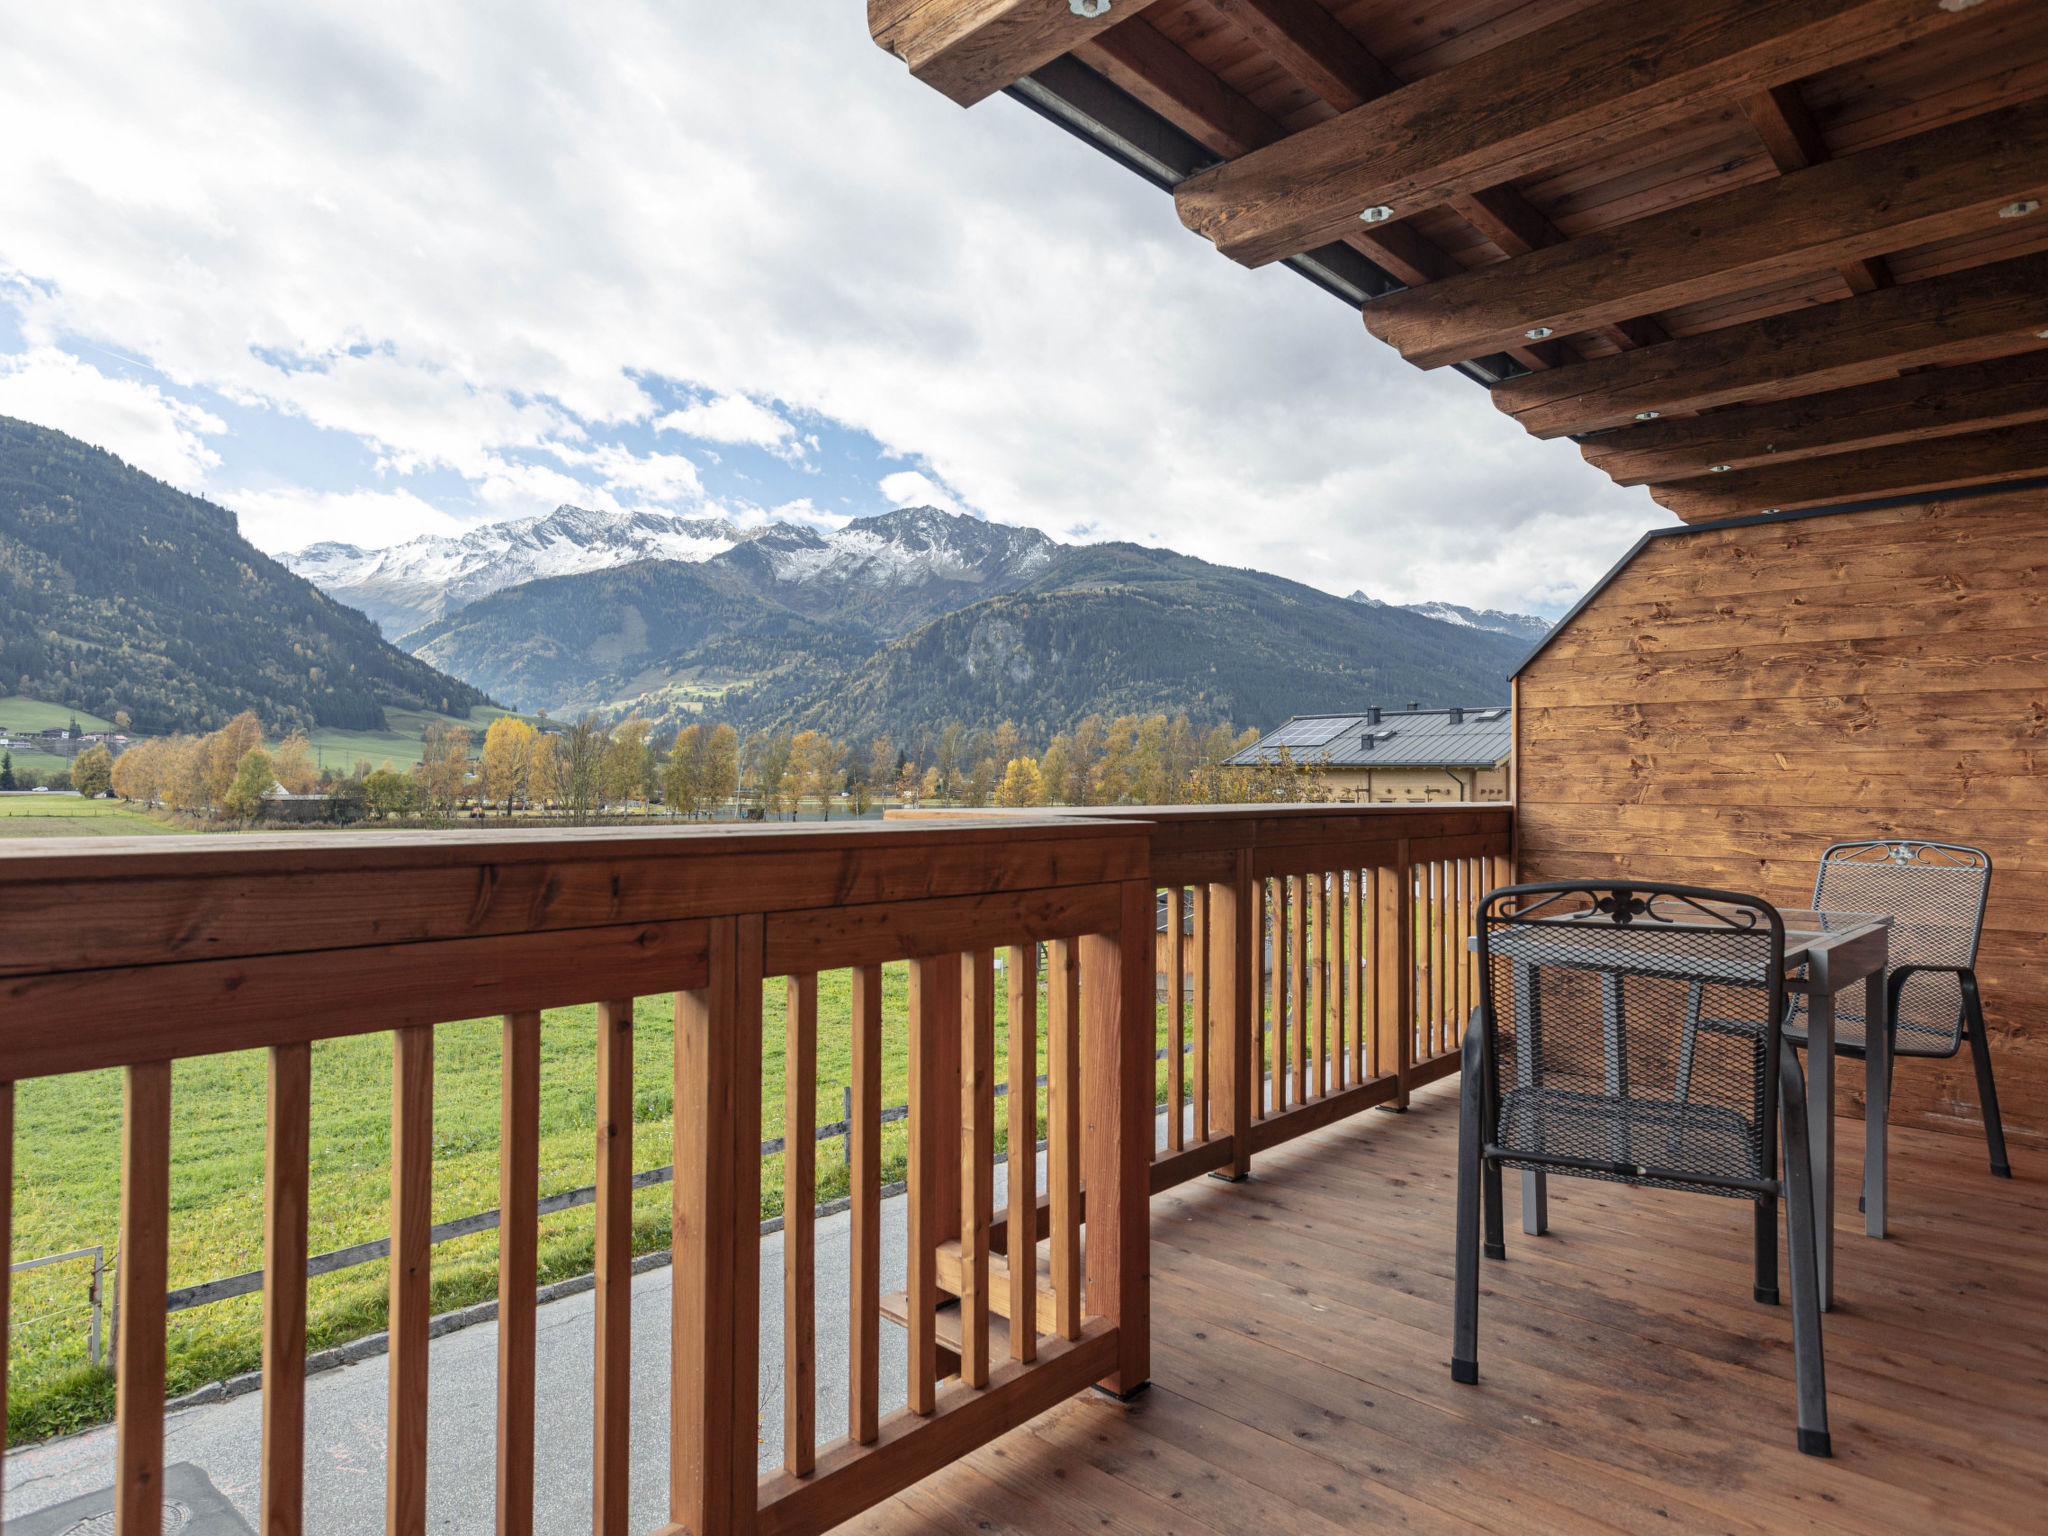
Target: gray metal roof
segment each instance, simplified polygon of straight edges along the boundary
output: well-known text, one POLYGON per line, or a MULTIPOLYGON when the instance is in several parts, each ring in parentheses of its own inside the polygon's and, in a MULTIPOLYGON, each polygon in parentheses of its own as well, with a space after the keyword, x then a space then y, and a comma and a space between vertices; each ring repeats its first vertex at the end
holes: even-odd
POLYGON ((1505 705, 1478 708, 1403 711, 1383 710, 1376 725, 1366 713, 1295 717, 1229 760, 1234 765, 1253 766, 1277 761, 1283 747, 1297 765, 1315 764, 1333 767, 1493 767, 1509 757, 1513 740, 1510 710, 1505 705))

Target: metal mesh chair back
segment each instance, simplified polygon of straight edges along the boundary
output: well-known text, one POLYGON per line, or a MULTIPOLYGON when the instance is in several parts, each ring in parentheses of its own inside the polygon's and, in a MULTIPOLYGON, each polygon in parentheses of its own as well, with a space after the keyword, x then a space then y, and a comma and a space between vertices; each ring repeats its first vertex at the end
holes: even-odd
POLYGON ((1784 927, 1776 910, 1753 897, 1671 886, 1553 883, 1491 892, 1481 907, 1482 1005, 1490 1073, 1490 1138, 1508 1166, 1556 1170, 1622 1182, 1695 1189, 1749 1198, 1776 1175, 1777 1020, 1784 1018, 1784 927))
MULTIPOLYGON (((1931 843, 1893 841, 1838 844, 1825 851, 1818 869, 1813 906, 1826 911, 1888 915, 1895 919, 1889 934, 1888 970, 1906 966, 1971 967, 1974 963, 1991 874, 1990 858, 1979 849, 1931 843)), ((1950 1056, 1959 1048, 1963 998, 1955 975, 1924 971, 1907 978, 1900 995, 1895 1048, 1900 1055, 1950 1056)), ((1860 1045, 1866 1029, 1859 990, 1851 989, 1837 1003, 1836 1043, 1860 1045)), ((1803 999, 1791 1030, 1797 1038, 1804 1035, 1803 999)))

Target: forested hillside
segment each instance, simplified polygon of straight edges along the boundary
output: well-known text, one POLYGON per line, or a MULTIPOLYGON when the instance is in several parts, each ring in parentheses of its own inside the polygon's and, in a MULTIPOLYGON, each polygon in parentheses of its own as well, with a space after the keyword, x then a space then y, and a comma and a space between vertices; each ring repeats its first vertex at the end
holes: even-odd
POLYGON ((339 604, 241 538, 232 512, 180 492, 63 433, 0 416, 0 693, 13 692, 111 717, 125 711, 140 733, 215 728, 242 710, 255 710, 271 731, 324 727, 379 730, 388 704, 463 715, 487 696, 384 642, 365 615, 339 604))
POLYGON ((983 728, 1009 718, 1035 739, 1067 729, 1087 716, 1185 712, 1198 726, 1226 721, 1274 724, 1294 714, 1407 702, 1480 704, 1505 701, 1507 670, 1527 646, 1509 637, 1445 624, 1401 610, 1357 604, 1265 573, 1223 567, 1165 551, 1108 543, 1075 549, 1028 589, 965 607, 880 650, 828 686, 804 692, 770 685, 733 698, 730 714, 857 737, 880 730, 904 736, 956 719, 983 728))

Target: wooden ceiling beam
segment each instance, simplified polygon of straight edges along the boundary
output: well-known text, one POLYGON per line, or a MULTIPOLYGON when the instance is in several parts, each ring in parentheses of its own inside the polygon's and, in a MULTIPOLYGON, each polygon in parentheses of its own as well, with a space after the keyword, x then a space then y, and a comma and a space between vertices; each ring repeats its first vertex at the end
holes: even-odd
POLYGON ((1727 465, 1733 471, 1894 444, 2048 420, 2048 347, 2033 352, 1875 382, 1829 393, 1632 426, 1589 438, 1580 445, 1585 459, 1622 485, 1668 482, 1715 474, 1714 465, 1727 465))
POLYGON ((1495 404, 1540 439, 1627 425, 1642 412, 1699 411, 1746 401, 1777 400, 1869 382, 1908 367, 1965 363, 2036 347, 2048 340, 2048 253, 2036 253, 1822 305, 1811 306, 1498 385, 1491 391, 1495 404))
POLYGON ((1469 191, 1496 186, 1723 102, 1958 27, 1980 26, 2002 11, 2033 0, 1991 0, 1956 11, 1925 0, 1699 0, 1680 6, 1605 0, 1184 182, 1174 193, 1182 221, 1244 265, 1261 265, 1340 238, 1367 208, 1385 204, 1403 218, 1469 191))
POLYGON ((1285 131, 1277 122, 1228 85, 1138 13, 1075 47, 1073 55, 1226 156, 1238 156, 1285 138, 1285 131))
POLYGON ((1210 6, 1234 23, 1295 79, 1341 113, 1395 91, 1404 82, 1315 0, 1209 0, 1210 6))
MULTIPOLYGON (((1780 175, 1827 161, 1833 157, 1809 111, 1798 82, 1789 82, 1743 99, 1741 106, 1780 175)), ((1852 293, 1865 293, 1892 286, 1894 279, 1883 256, 1874 256, 1844 264, 1838 270, 1852 293)))
MULTIPOLYGON (((1452 196, 1449 206, 1511 259, 1534 250, 1564 243, 1566 237, 1551 221, 1510 184, 1452 196)), ((1652 317, 1638 317, 1632 321, 1604 324, 1593 329, 1623 351, 1669 339, 1662 326, 1652 317)))
MULTIPOLYGON (((1238 155, 1286 137, 1282 126, 1169 39, 1140 13, 1075 48, 1073 55, 1223 155, 1238 155)), ((1401 282, 1413 286, 1435 283, 1463 273, 1462 265, 1404 221, 1367 226, 1360 224, 1345 232, 1345 240, 1401 282)), ((1534 350, 1517 354, 1527 367, 1553 366, 1561 354, 1534 350)))
POLYGON ((1539 327, 1560 335, 1753 288, 1883 251, 1998 227, 2002 205, 2048 197, 2048 97, 1965 120, 1766 182, 1748 185, 1414 291, 1392 294, 1366 307, 1367 327, 1421 367, 1437 367, 1494 352, 1539 327))
POLYGON ((1690 523, 1769 512, 1895 496, 1915 495, 2048 474, 2048 423, 2037 422, 1982 432, 1897 444, 1648 487, 1654 499, 1690 523))
POLYGON ((963 106, 975 105, 1125 18, 1123 8, 1112 6, 1093 19, 1076 15, 1066 0, 868 0, 869 33, 878 45, 902 59, 916 78, 963 106))

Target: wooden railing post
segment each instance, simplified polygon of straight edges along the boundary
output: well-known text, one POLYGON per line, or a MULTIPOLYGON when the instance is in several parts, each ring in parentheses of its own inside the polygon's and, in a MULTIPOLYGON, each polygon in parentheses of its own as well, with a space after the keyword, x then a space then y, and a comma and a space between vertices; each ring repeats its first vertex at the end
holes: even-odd
POLYGON ((165 1061, 130 1066, 125 1074, 117 1282, 118 1341, 115 1346, 116 1394, 116 1479, 115 1530, 118 1536, 154 1536, 162 1527, 163 1421, 172 1065, 165 1061))
POLYGON ((679 993, 676 998, 674 1244, 670 1520, 696 1536, 743 1536, 755 1526, 760 1184, 759 1152, 762 919, 719 917, 709 923, 709 976, 704 991, 679 993))
POLYGON ((434 1033, 432 1026, 410 1026, 394 1031, 392 1085, 392 1172, 387 1439, 386 1536, 424 1536, 426 1528, 429 1342, 431 1265, 434 1033))
POLYGON ((598 1006, 595 1124, 595 1329, 593 1345, 593 1536, 626 1536, 629 1520, 631 1376, 630 1371, 632 1258, 633 1002, 622 998, 598 1006))
POLYGON ((1394 863, 1377 868, 1377 944, 1375 961, 1378 1013, 1378 1064, 1381 1074, 1392 1072, 1399 1080, 1393 1109, 1406 1110, 1409 1100, 1415 1014, 1414 889, 1408 839, 1400 839, 1394 863))
POLYGON ((1250 850, 1238 850, 1233 880, 1209 886, 1210 918, 1210 1016, 1208 1020, 1212 1134, 1228 1134, 1232 1139, 1232 1162, 1214 1173, 1216 1177, 1239 1182, 1249 1175, 1252 1110, 1261 1089, 1254 1004, 1255 982, 1260 961, 1250 850))
POLYGON ((537 1010, 505 1015, 501 1029, 500 1186, 498 1345, 497 1536, 533 1536, 537 1317, 538 1159, 541 1049, 541 1015, 537 1010))
POLYGON ((1098 1384, 1116 1396, 1129 1397, 1149 1380, 1149 1174, 1154 1136, 1155 1034, 1155 899, 1150 881, 1124 881, 1119 933, 1085 935, 1081 941, 1082 1075, 1087 1206, 1087 1310, 1105 1318, 1118 1329, 1117 1369, 1098 1384))
POLYGON ((272 1047, 269 1053, 264 1203, 264 1269, 261 1342, 262 1400, 260 1501, 263 1536, 297 1536, 304 1528, 303 1488, 310 1105, 310 1045, 302 1042, 272 1047))

